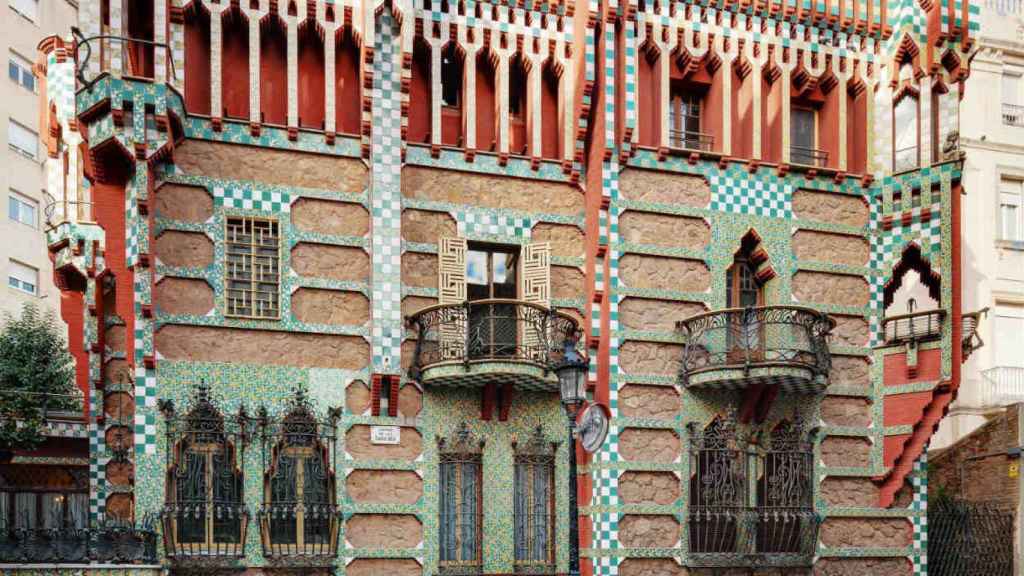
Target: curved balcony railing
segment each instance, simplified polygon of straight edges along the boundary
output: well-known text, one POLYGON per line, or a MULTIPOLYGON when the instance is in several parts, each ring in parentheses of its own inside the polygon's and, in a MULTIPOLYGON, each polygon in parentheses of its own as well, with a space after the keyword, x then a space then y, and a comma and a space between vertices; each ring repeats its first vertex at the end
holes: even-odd
POLYGON ((828 152, 824 150, 814 148, 795 145, 790 145, 790 163, 797 165, 810 166, 820 168, 826 167, 828 163, 828 152))
POLYGON ((291 502, 287 503, 265 504, 258 513, 263 553, 264 557, 276 562, 300 565, 331 565, 337 555, 340 508, 334 504, 306 504, 291 502))
POLYGON ((778 383, 805 390, 812 379, 818 388, 823 386, 832 365, 827 339, 835 323, 825 314, 812 309, 794 306, 767 306, 763 307, 733 308, 700 314, 679 322, 677 326, 685 340, 681 374, 684 385, 688 387, 742 387, 745 380, 756 380, 761 383, 778 383))
POLYGON ((692 150, 696 150, 704 152, 710 152, 714 145, 714 138, 712 135, 699 132, 675 129, 669 129, 669 142, 671 147, 681 149, 692 150))
POLYGON ((176 562, 186 562, 192 559, 220 559, 229 561, 243 557, 249 518, 249 512, 244 504, 237 502, 214 502, 200 501, 167 504, 161 513, 166 554, 169 559, 176 562))
POLYGON ((45 225, 48 230, 66 222, 76 223, 81 222, 92 222, 93 206, 91 202, 54 200, 50 202, 45 206, 44 211, 45 225))
POLYGON ((910 341, 919 341, 940 338, 942 334, 943 321, 945 316, 945 310, 935 309, 905 314, 890 316, 883 319, 883 331, 886 344, 892 344, 910 341))
POLYGON ((414 379, 420 379, 424 370, 438 364, 451 363, 469 364, 489 361, 531 363, 546 370, 559 359, 566 342, 579 342, 579 326, 574 318, 542 305, 517 300, 489 299, 449 305, 439 305, 426 308, 410 316, 408 320, 416 332, 416 350, 410 374, 414 379))
POLYGON ((109 525, 93 528, 60 527, 56 528, 0 528, 0 563, 11 564, 83 564, 92 563, 115 564, 155 564, 157 560, 156 533, 152 530, 126 525, 109 525))

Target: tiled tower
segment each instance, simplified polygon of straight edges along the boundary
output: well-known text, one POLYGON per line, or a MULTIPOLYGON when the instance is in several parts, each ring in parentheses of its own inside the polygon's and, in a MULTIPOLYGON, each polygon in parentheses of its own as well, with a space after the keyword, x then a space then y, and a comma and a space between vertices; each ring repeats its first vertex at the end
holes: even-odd
POLYGON ((39 45, 56 222, 48 236, 66 317, 81 318, 70 339, 90 402, 90 511, 93 521, 125 519, 159 531, 157 562, 135 568, 194 572, 308 570, 346 575, 563 574, 569 567, 569 440, 552 363, 569 343, 589 357, 589 399, 611 417, 608 437, 593 455, 578 449, 582 569, 584 575, 699 575, 731 567, 759 574, 925 574, 927 534, 922 453, 959 384, 960 363, 973 348, 974 318, 960 309, 958 105, 971 51, 972 7, 968 2, 555 2, 296 0, 83 0, 79 36, 53 37, 39 45))

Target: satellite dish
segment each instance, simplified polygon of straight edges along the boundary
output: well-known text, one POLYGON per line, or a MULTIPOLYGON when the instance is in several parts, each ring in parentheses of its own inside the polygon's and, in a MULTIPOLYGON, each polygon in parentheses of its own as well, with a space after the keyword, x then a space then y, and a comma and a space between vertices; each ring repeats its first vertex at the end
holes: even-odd
POLYGON ((592 404, 585 410, 580 419, 578 427, 580 441, 582 446, 587 453, 594 453, 602 446, 606 438, 609 427, 609 420, 605 408, 598 404, 592 404))

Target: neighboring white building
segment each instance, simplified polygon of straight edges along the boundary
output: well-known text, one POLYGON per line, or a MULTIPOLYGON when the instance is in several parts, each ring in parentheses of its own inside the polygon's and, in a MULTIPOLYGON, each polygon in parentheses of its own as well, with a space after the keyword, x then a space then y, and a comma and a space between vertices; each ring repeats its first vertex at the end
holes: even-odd
POLYGON ((45 173, 43 167, 46 152, 39 141, 40 122, 38 86, 32 71, 38 44, 44 37, 57 33, 64 33, 77 23, 78 2, 71 0, 3 0, 7 3, 0 18, 0 51, 7 62, 8 73, 4 82, 0 83, 0 162, 0 190, 4 203, 4 216, 0 225, 0 269, 3 275, 3 291, 0 295, 0 319, 5 312, 17 314, 26 300, 37 300, 42 309, 58 311, 59 291, 55 288, 44 235, 47 201, 45 173))
POLYGON ((958 398, 930 444, 932 449, 944 447, 978 427, 993 408, 1024 400, 1024 6, 1020 0, 982 0, 982 27, 961 112, 960 145, 967 152, 964 177, 963 266, 963 311, 989 308, 979 332, 986 345, 972 355, 965 366, 958 398))

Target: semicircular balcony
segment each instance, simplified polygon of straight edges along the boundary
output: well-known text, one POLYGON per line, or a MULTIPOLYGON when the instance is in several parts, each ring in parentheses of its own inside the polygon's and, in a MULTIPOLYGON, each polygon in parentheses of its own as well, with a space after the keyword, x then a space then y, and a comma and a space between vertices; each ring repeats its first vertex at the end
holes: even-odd
POLYGON ((681 373, 682 383, 689 388, 722 389, 744 389, 754 386, 778 385, 781 390, 793 392, 818 392, 827 387, 831 360, 827 339, 835 323, 828 315, 809 308, 794 306, 765 306, 725 309, 699 314, 677 323, 677 329, 685 339, 681 373))
POLYGON ((558 391, 558 380, 551 368, 560 358, 567 343, 578 343, 580 330, 576 320, 570 316, 541 304, 509 299, 486 299, 453 304, 435 305, 419 311, 407 318, 416 333, 416 348, 409 376, 426 385, 461 387, 482 387, 488 384, 510 384, 520 391, 558 391))

